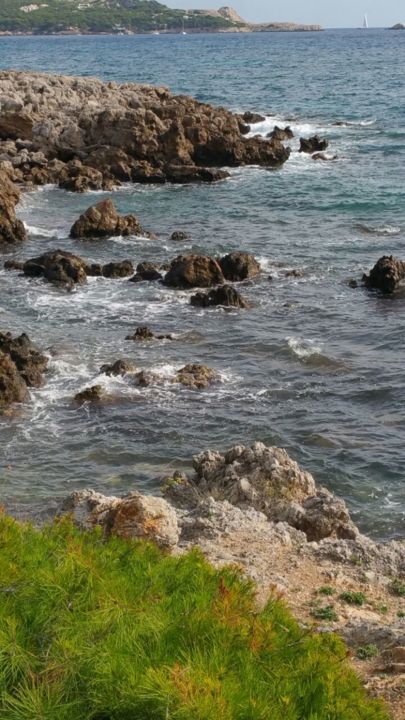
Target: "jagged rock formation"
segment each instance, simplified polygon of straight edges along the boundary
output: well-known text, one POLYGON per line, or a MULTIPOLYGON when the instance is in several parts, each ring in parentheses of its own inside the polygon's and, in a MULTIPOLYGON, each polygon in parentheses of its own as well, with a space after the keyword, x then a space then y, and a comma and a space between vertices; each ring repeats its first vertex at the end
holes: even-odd
POLYGON ((24 333, 17 337, 13 337, 11 333, 0 332, 0 412, 4 411, 13 403, 23 402, 28 396, 28 387, 39 387, 43 382, 43 375, 47 368, 48 360, 31 342, 28 336, 24 333))
POLYGON ((405 262, 397 259, 392 256, 382 256, 373 267, 368 275, 366 274, 362 277, 367 288, 380 290, 385 293, 390 294, 394 292, 399 286, 405 282, 405 262))
POLYGON ((124 216, 119 215, 111 199, 106 199, 87 209, 73 225, 70 231, 70 237, 75 238, 101 238, 115 236, 142 235, 144 232, 136 216, 131 214, 124 216))
POLYGON ((20 197, 20 193, 17 187, 12 181, 8 172, 0 166, 0 250, 4 247, 11 246, 27 238, 24 223, 16 218, 15 209, 20 197))
POLYGON ((37 73, 0 71, 0 162, 6 163, 15 180, 27 183, 40 184, 55 182, 67 190, 108 189, 121 181, 148 182, 210 182, 226 178, 228 174, 220 167, 255 164, 263 166, 280 166, 288 159, 290 150, 276 140, 266 140, 259 137, 244 138, 241 133, 244 124, 238 116, 222 108, 215 108, 186 96, 174 96, 166 88, 132 84, 104 83, 95 79, 67 77, 37 73))
POLYGON ((248 303, 235 288, 229 285, 221 285, 220 287, 210 290, 208 293, 198 292, 189 299, 192 306, 207 308, 206 307, 218 306, 242 308, 248 308, 248 303))

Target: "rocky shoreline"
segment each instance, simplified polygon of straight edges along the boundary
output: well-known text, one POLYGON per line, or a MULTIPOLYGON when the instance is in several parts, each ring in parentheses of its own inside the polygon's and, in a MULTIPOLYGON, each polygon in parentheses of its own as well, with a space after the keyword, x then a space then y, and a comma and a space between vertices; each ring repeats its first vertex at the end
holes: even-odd
POLYGON ((198 546, 214 566, 235 565, 257 584, 257 599, 261 605, 271 592, 284 599, 302 624, 319 632, 337 632, 348 644, 353 662, 371 694, 385 698, 395 720, 401 720, 404 699, 405 655, 405 541, 375 542, 361 534, 351 518, 344 502, 324 488, 317 486, 312 475, 292 460, 284 450, 257 442, 250 447, 236 446, 223 453, 208 450, 193 458, 193 473, 186 474, 176 469, 170 477, 162 478, 162 496, 157 497, 131 492, 123 497, 108 497, 92 490, 75 491, 56 507, 43 508, 36 519, 69 516, 78 527, 84 530, 99 526, 105 535, 151 540, 170 553, 180 554, 198 546))

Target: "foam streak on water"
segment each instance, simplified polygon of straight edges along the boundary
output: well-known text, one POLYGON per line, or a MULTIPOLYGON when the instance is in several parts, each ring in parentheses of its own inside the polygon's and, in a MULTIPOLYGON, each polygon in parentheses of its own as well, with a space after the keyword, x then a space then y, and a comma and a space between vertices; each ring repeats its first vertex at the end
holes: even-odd
POLYGON ((259 279, 238 288, 253 306, 248 311, 200 310, 189 306, 190 292, 176 292, 160 285, 94 278, 71 293, 0 270, 2 328, 27 332, 51 357, 46 386, 31 393, 31 399, 14 418, 1 421, 1 500, 23 504, 59 497, 76 488, 91 486, 115 494, 136 487, 154 491, 168 468, 189 466, 192 454, 208 447, 223 449, 231 444, 256 440, 283 446, 321 482, 345 497, 361 527, 377 536, 404 535, 405 371, 404 361, 405 297, 386 298, 347 286, 348 278, 360 278, 383 253, 405 257, 405 188, 403 78, 405 46, 399 33, 372 30, 302 34, 221 35, 140 37, 0 38, 0 66, 99 76, 108 80, 152 82, 240 111, 261 111, 266 121, 252 127, 252 134, 266 135, 277 125, 294 129, 290 161, 279 171, 256 168, 231 169, 231 179, 216 186, 122 186, 113 195, 120 212, 136 212, 144 227, 157 233, 159 239, 117 238, 94 243, 69 240, 69 227, 85 208, 108 194, 73 195, 49 186, 25 194, 18 212, 29 230, 29 239, 14 256, 20 260, 59 246, 97 262, 125 259, 165 262, 181 252, 220 254, 241 248, 257 255, 264 269, 259 279), (217 372, 220 380, 205 392, 192 391, 174 382, 176 371, 188 362, 204 362, 217 372), (101 364, 124 358, 157 377, 148 388, 140 388, 131 377, 110 378, 100 372, 101 364), (339 155, 335 162, 317 162, 299 151, 299 139, 316 133, 329 140, 328 156, 339 155), (98 383, 115 399, 104 407, 75 406, 71 398, 84 387, 98 383), (159 333, 174 333, 174 341, 138 343, 124 339, 143 323, 159 333), (168 239, 174 230, 187 230, 191 239, 176 244, 168 239), (293 269, 303 270, 303 277, 286 276, 293 269))

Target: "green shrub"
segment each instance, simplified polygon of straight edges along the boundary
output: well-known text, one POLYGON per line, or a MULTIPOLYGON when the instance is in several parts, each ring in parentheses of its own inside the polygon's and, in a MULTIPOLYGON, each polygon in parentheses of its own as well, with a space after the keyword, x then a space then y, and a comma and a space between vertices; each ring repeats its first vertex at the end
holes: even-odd
POLYGON ((400 579, 401 578, 396 578, 391 581, 391 582, 389 586, 390 591, 395 595, 399 597, 405 597, 405 581, 400 579))
POLYGON ((380 653, 376 645, 372 644, 367 644, 369 645, 362 646, 357 649, 357 657, 362 660, 369 659, 375 657, 380 653))
POLYGON ((335 589, 331 586, 320 586, 322 587, 318 588, 317 593, 318 594, 329 596, 335 594, 335 589))
POLYGON ((340 599, 349 604, 353 605, 362 606, 366 601, 366 597, 363 592, 347 591, 340 594, 340 599))
POLYGON ((338 621, 338 615, 334 609, 333 605, 327 605, 323 607, 317 607, 312 610, 311 613, 314 618, 319 620, 338 621))
POLYGON ((0 720, 219 720, 388 720, 381 703, 367 698, 360 682, 347 664, 345 645, 333 634, 314 634, 300 627, 280 601, 272 597, 262 611, 256 607, 254 586, 232 568, 216 570, 196 551, 179 557, 169 556, 144 542, 132 543, 116 538, 104 541, 100 532, 80 534, 65 520, 38 531, 0 515, 0 720))

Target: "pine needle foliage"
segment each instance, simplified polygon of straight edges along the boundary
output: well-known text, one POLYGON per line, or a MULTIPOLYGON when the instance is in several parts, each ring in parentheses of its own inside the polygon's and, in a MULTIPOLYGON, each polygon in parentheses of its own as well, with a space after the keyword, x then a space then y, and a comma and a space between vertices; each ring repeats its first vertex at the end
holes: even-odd
POLYGON ((242 578, 235 568, 213 569, 197 551, 178 557, 168 556, 146 542, 130 543, 114 537, 106 541, 99 532, 79 533, 66 519, 39 530, 0 514, 0 718, 8 720, 388 720, 385 710, 378 702, 367 698, 358 679, 347 664, 345 647, 334 634, 316 634, 300 627, 282 602, 272 597, 263 610, 256 607, 254 586, 242 578))

